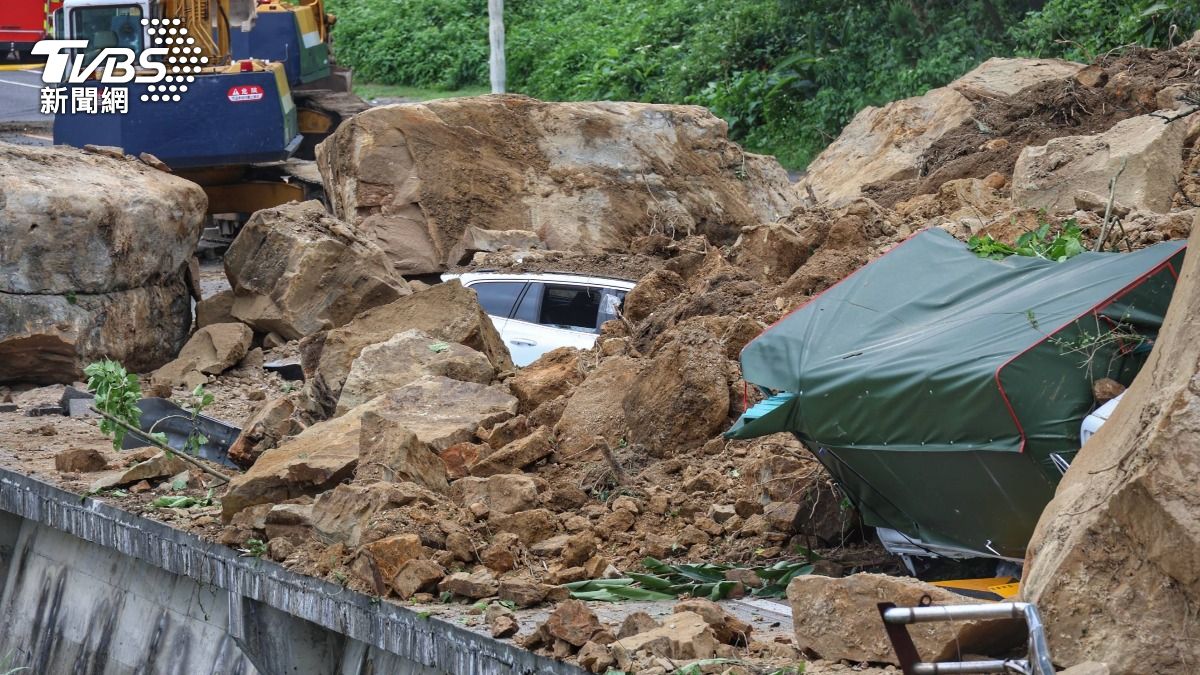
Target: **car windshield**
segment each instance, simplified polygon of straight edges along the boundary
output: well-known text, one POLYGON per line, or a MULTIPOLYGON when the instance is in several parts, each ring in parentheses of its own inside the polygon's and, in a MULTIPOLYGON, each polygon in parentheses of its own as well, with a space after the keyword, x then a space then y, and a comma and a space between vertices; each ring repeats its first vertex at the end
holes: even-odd
POLYGON ((129 48, 140 54, 143 48, 142 9, 135 5, 123 5, 114 7, 93 7, 79 8, 72 11, 72 31, 74 39, 87 40, 89 44, 86 54, 89 59, 93 59, 105 48, 129 48))

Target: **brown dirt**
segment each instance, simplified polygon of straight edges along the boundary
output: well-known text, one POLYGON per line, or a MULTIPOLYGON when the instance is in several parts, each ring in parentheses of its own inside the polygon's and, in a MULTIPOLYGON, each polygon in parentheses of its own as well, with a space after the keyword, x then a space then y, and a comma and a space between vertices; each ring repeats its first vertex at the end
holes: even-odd
POLYGON ((1131 47, 1119 55, 1103 57, 1095 63, 1104 70, 1108 82, 1101 87, 1088 88, 1072 78, 1044 83, 1009 97, 982 101, 975 116, 934 143, 925 154, 926 163, 920 178, 898 181, 882 181, 864 186, 862 193, 888 208, 915 195, 933 193, 945 181, 962 178, 982 178, 996 171, 1009 178, 1021 150, 1028 145, 1043 145, 1051 139, 1063 136, 1100 134, 1121 120, 1157 111, 1156 94, 1163 88, 1174 84, 1196 85, 1194 74, 1200 56, 1197 52, 1183 49, 1160 51, 1131 47))

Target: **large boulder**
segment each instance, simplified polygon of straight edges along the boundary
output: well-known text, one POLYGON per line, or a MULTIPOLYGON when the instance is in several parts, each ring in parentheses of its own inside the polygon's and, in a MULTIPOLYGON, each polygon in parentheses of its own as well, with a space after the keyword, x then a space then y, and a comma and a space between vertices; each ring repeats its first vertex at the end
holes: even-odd
POLYGON ((382 247, 402 274, 435 273, 460 260, 466 247, 459 245, 469 225, 484 230, 522 230, 534 232, 550 249, 592 252, 626 249, 633 237, 654 231, 676 234, 699 232, 718 242, 732 241, 742 226, 773 221, 789 212, 796 201, 786 173, 774 158, 745 153, 727 138, 727 124, 702 107, 610 102, 547 103, 520 96, 500 95, 378 107, 353 117, 317 149, 318 164, 336 214, 382 247))
POLYGON ((555 428, 560 450, 565 458, 584 452, 595 443, 597 435, 601 437, 615 446, 627 432, 623 402, 626 394, 636 384, 641 367, 639 361, 626 357, 620 356, 606 359, 581 383, 573 390, 555 428))
POLYGON ((87 364, 105 358, 119 361, 133 372, 143 372, 155 369, 173 358, 187 339, 191 324, 190 296, 181 278, 161 285, 152 285, 104 294, 68 295, 11 294, 0 292, 0 382, 67 383, 79 381, 87 364))
POLYGON ((207 201, 199 186, 134 161, 87 153, 73 148, 17 146, 0 143, 0 382, 71 382, 80 378, 86 363, 108 356, 137 371, 151 370, 170 360, 186 339, 191 323, 189 296, 183 277, 203 227, 207 201))
MULTIPOLYGON (((889 602, 901 607, 916 607, 926 599, 933 605, 971 604, 972 599, 915 579, 879 574, 861 573, 842 578, 811 575, 797 577, 788 585, 787 596, 792 612, 796 647, 805 653, 827 660, 900 664, 876 608, 878 603, 889 602)), ((1023 623, 1001 620, 985 621, 922 623, 906 626, 918 652, 924 661, 958 660, 963 654, 986 654, 1018 643, 1023 623)))
POLYGON ((222 504, 226 520, 248 506, 321 493, 353 475, 362 462, 362 479, 409 480, 440 490, 446 489, 444 468, 428 448, 440 450, 470 438, 477 427, 493 425, 514 415, 518 404, 515 398, 495 388, 438 377, 427 377, 379 396, 337 418, 313 425, 260 456, 245 474, 233 478, 222 504), (409 435, 415 436, 419 444, 413 443, 409 435))
POLYGON ((365 347, 353 363, 337 403, 336 414, 341 414, 391 389, 400 387, 427 375, 437 375, 453 379, 484 384, 490 383, 496 372, 487 357, 480 352, 457 343, 449 343, 416 330, 409 330, 397 334, 383 342, 365 347))
POLYGON ((102 294, 159 284, 176 278, 193 255, 204 221, 208 201, 200 186, 132 160, 123 160, 64 147, 16 146, 0 142, 0 264, 0 292, 8 294, 102 294))
POLYGON ((657 457, 670 456, 697 446, 712 438, 724 424, 730 410, 730 388, 726 373, 726 359, 714 345, 691 345, 673 341, 657 353, 632 385, 623 401, 624 417, 629 429, 629 440, 643 445, 648 453, 657 457))
POLYGON ((936 141, 972 115, 975 106, 964 96, 951 88, 944 87, 931 90, 924 95, 892 102, 880 107, 869 106, 859 111, 838 137, 808 165, 808 172, 798 184, 798 191, 804 195, 810 188, 818 200, 834 204, 848 201, 859 196, 863 185, 879 181, 915 178, 919 175, 922 154, 936 141))
MULTIPOLYGON (((1188 254, 1166 318, 1147 363, 1104 426, 1079 451, 1040 520, 1029 545, 1022 587, 1023 598, 1037 604, 1045 621, 1054 661, 1066 665, 1092 660, 1106 662, 1113 673, 1192 672, 1200 659, 1200 643, 1193 636, 1195 608, 1200 605, 1200 458, 1200 392, 1196 385, 1200 358, 1200 258, 1188 254)), ((1200 227, 1194 227, 1191 243, 1200 243, 1200 227)))
POLYGON ((518 403, 516 399, 499 388, 434 375, 425 377, 379 396, 370 403, 391 421, 405 427, 437 452, 453 445, 471 440, 479 427, 489 427, 515 416, 518 403))
POLYGON ((1011 58, 992 57, 947 86, 974 101, 982 99, 998 99, 1006 97, 1046 81, 1070 78, 1086 67, 1082 64, 1058 59, 1011 58))
POLYGON ((916 178, 922 175, 926 151, 943 136, 971 119, 976 110, 976 102, 984 99, 1002 97, 1050 80, 1065 79, 1081 69, 1081 65, 1063 61, 1039 59, 996 59, 989 60, 946 87, 931 89, 923 95, 892 102, 880 107, 869 106, 859 111, 834 142, 809 164, 806 175, 796 185, 799 196, 804 197, 811 191, 819 201, 839 206, 859 196, 864 185, 879 181, 896 181, 916 178))
POLYGON ((449 281, 399 299, 394 302, 367 310, 345 325, 314 337, 302 346, 303 366, 308 379, 306 390, 317 411, 327 415, 333 413, 354 362, 366 347, 388 341, 399 332, 417 330, 446 342, 464 345, 484 354, 497 371, 510 370, 514 368, 508 352, 489 317, 483 312, 473 291, 464 287, 457 281, 449 281))
POLYGON ((1044 209, 1049 212, 1074 212, 1076 196, 1082 191, 1107 196, 1111 179, 1120 171, 1115 190, 1115 202, 1133 209, 1162 213, 1169 211, 1177 188, 1176 179, 1183 169, 1182 157, 1186 126, 1181 123, 1166 124, 1161 117, 1143 115, 1121 121, 1104 133, 1088 136, 1066 136, 1052 139, 1044 146, 1025 146, 1018 159, 1013 172, 1012 198, 1014 207, 1044 209))
POLYGON ((242 229, 224 257, 224 268, 234 292, 231 314, 262 333, 274 332, 289 340, 343 325, 364 310, 390 302, 410 292, 406 282, 394 270, 387 256, 373 243, 360 237, 351 227, 328 214, 319 201, 289 204, 256 212, 242 229))

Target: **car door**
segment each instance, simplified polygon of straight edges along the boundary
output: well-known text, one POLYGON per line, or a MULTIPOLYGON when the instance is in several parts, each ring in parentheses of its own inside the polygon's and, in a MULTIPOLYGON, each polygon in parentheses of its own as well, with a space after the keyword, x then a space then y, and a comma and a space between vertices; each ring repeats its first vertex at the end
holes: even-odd
POLYGON ((480 305, 492 321, 498 333, 504 338, 505 325, 527 285, 525 281, 497 280, 481 280, 470 283, 468 287, 476 293, 480 305))
POLYGON ((512 317, 506 322, 505 339, 515 363, 520 366, 527 365, 545 353, 559 347, 589 349, 595 342, 598 333, 597 320, 603 299, 601 289, 585 285, 542 281, 530 282, 512 317))

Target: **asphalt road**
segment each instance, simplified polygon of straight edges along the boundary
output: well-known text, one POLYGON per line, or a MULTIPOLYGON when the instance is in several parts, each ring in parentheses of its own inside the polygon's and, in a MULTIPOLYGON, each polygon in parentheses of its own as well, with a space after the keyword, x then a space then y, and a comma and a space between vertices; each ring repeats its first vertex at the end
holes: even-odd
POLYGON ((42 87, 40 67, 36 65, 5 64, 0 67, 0 122, 20 122, 47 121, 50 117, 39 114, 39 94, 42 87))

